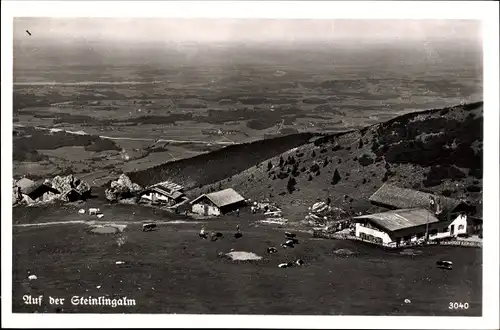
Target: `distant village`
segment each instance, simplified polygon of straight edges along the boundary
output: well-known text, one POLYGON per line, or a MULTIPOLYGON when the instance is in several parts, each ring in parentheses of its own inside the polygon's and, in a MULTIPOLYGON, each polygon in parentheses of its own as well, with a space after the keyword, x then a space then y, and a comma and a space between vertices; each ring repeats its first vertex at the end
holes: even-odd
MULTIPOLYGON (((305 217, 303 223, 313 227, 313 233, 317 236, 345 239, 355 239, 386 247, 398 247, 453 240, 473 238, 471 245, 482 244, 482 213, 463 201, 447 197, 399 187, 385 182, 369 199, 376 212, 353 215, 343 209, 330 205, 332 201, 318 202, 309 208, 309 215, 305 217)), ((279 206, 267 201, 254 201, 245 198, 232 188, 203 194, 191 200, 186 195, 183 186, 170 181, 161 182, 144 188, 132 182, 126 175, 122 174, 117 180, 112 182, 106 192, 106 199, 110 202, 121 202, 126 200, 132 203, 163 208, 176 213, 207 218, 230 214, 240 215, 240 211, 255 214, 263 214, 265 218, 262 222, 275 223, 287 223, 279 206)), ((13 205, 37 205, 57 200, 65 202, 73 202, 90 198, 92 188, 85 182, 71 175, 38 182, 25 178, 13 182, 13 205)))

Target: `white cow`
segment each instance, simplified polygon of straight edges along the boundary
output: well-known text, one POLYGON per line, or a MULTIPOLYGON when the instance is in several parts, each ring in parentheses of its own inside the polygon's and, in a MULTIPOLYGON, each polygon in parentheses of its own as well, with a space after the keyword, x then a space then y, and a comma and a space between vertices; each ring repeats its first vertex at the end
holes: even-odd
POLYGON ((98 212, 100 212, 100 209, 98 208, 89 208, 88 212, 90 216, 91 215, 97 215, 98 212))

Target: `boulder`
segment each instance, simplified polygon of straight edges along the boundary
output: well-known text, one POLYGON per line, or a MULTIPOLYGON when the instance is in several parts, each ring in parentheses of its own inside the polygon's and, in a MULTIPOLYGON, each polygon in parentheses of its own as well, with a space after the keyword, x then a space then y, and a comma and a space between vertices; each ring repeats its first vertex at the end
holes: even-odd
POLYGON ((73 199, 85 199, 91 196, 91 186, 87 182, 80 179, 71 174, 67 176, 56 176, 52 181, 52 187, 59 191, 63 200, 73 199))
POLYGON ((110 188, 105 191, 106 198, 111 202, 115 202, 122 199, 127 198, 133 197, 138 192, 142 191, 142 187, 137 184, 132 182, 129 177, 122 173, 117 180, 111 182, 110 188))
POLYGON ((22 193, 21 195, 20 188, 14 185, 12 192, 12 205, 16 205, 21 203, 23 200, 22 193))

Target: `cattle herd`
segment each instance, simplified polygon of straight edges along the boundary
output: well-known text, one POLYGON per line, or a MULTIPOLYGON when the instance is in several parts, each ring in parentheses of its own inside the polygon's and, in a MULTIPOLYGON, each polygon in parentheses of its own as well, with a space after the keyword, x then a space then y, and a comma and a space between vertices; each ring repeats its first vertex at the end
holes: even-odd
MULTIPOLYGON (((296 244, 299 244, 299 241, 295 233, 285 232, 285 241, 280 245, 283 249, 294 248, 296 244)), ((206 232, 205 226, 202 227, 199 233, 199 238, 201 239, 215 241, 224 237, 224 234, 220 232, 214 232, 213 230, 209 236, 206 232)), ((281 263, 277 266, 280 268, 288 268, 296 266, 301 266, 305 263, 302 259, 298 259, 293 262, 289 262, 281 263)), ((142 231, 152 231, 157 229, 157 225, 154 223, 144 223, 142 227, 142 231)), ((243 235, 240 229, 239 225, 237 225, 236 230, 233 236, 236 240, 244 236, 243 235)), ((273 254, 278 253, 278 249, 274 246, 270 246, 266 249, 268 254, 273 254)))

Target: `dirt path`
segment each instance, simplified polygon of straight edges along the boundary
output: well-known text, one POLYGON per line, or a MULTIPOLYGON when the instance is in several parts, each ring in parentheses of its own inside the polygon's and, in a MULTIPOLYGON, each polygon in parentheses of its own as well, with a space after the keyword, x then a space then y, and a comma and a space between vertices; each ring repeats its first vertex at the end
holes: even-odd
POLYGON ((89 221, 81 220, 74 220, 70 221, 65 221, 45 222, 41 223, 21 224, 14 224, 13 227, 30 227, 49 226, 53 225, 76 224, 85 224, 89 225, 102 224, 115 224, 119 225, 138 224, 142 224, 148 222, 150 222, 162 225, 165 224, 200 224, 206 222, 198 221, 184 221, 180 220, 166 221, 105 221, 87 220, 89 221))

